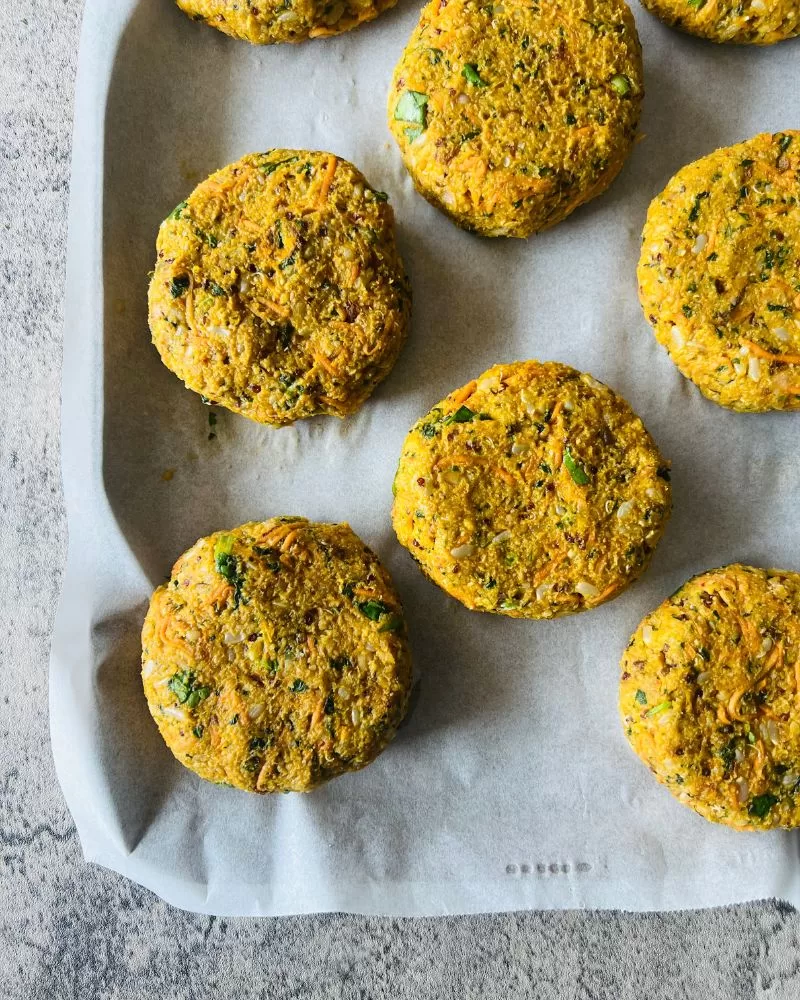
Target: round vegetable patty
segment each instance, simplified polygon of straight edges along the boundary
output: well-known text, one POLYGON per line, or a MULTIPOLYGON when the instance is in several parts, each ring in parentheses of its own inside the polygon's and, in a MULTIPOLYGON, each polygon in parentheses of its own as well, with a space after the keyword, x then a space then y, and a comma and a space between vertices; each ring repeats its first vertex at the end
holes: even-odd
POLYGON ((753 44, 764 45, 772 44, 800 34, 800 7, 795 0, 641 0, 644 6, 666 23, 691 34, 721 43, 753 44))
POLYGON ((692 578, 640 624, 621 660, 620 709, 628 741, 659 780, 681 801, 707 819, 744 830, 800 826, 800 574, 732 565, 692 578))
POLYGON ((721 149, 681 169, 649 207, 638 271, 640 302, 659 342, 666 347, 677 367, 711 400, 738 411, 800 409, 800 131, 761 134, 738 145, 721 149))
POLYGON ((346 524, 321 524, 294 517, 280 517, 202 538, 175 563, 170 580, 154 592, 142 631, 143 685, 149 708, 167 745, 180 762, 204 778, 253 792, 306 791, 337 775, 366 766, 388 745, 406 711, 411 683, 411 662, 401 604, 384 567, 346 524))
POLYGON ((333 36, 350 30, 363 22, 371 20, 394 5, 396 0, 301 0, 204 0, 177 0, 178 6, 195 20, 204 22, 229 35, 257 44, 268 44, 280 42, 298 42, 310 38, 333 36))
POLYGON ((555 0, 542 4, 486 4, 473 0, 430 0, 394 72, 388 103, 389 125, 418 191, 460 226, 486 235, 524 237, 558 223, 582 204, 604 191, 619 172, 636 136, 643 94, 641 50, 632 14, 623 0, 555 0))
POLYGON ((410 289, 395 242, 393 213, 383 193, 373 190, 355 166, 329 153, 279 149, 247 156, 207 178, 161 225, 157 243, 157 262, 150 286, 150 323, 153 341, 167 367, 208 400, 260 422, 279 425, 323 413, 342 417, 357 410, 394 365, 405 339, 410 312, 410 289))
POLYGON ((529 361, 495 366, 442 401, 414 426, 404 444, 396 477, 393 522, 397 537, 433 581, 469 608, 521 618, 550 618, 595 607, 617 595, 644 570, 663 532, 670 510, 669 468, 639 419, 623 399, 596 379, 559 363, 529 361))

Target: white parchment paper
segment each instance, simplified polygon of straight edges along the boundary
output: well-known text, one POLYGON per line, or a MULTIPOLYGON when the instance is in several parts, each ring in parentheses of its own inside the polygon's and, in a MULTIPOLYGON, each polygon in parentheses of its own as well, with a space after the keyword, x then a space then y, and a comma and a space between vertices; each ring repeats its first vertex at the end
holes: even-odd
POLYGON ((778 896, 800 903, 797 836, 786 833, 743 834, 706 824, 659 787, 626 745, 616 713, 618 659, 639 619, 693 573, 734 560, 800 569, 798 415, 737 416, 702 400, 656 344, 637 305, 634 273, 646 205, 678 167, 712 149, 764 131, 800 126, 800 41, 765 50, 722 48, 678 35, 635 8, 645 52, 647 93, 641 141, 612 190, 552 231, 527 241, 484 240, 459 231, 415 194, 386 131, 384 105, 390 73, 420 10, 411 0, 344 38, 257 50, 190 21, 168 0, 88 0, 77 90, 63 385, 63 465, 71 544, 51 663, 51 722, 57 771, 89 859, 115 869, 184 908, 216 914, 281 914, 328 910, 391 914, 434 914, 534 907, 679 908, 778 896), (307 795, 257 797, 202 782, 172 759, 148 715, 139 680, 139 631, 148 596, 183 550, 204 533, 284 512, 349 523, 386 562, 405 601, 420 688, 416 708, 395 742, 374 765, 307 795), (160 364, 147 330, 146 289, 158 223, 207 173, 247 152, 277 146, 328 149, 357 163, 375 186, 390 193, 415 296, 413 333, 395 372, 355 418, 320 419, 276 432, 220 410, 216 441, 208 441, 208 409, 160 364), (391 482, 402 441, 412 423, 437 400, 493 363, 531 357, 564 361, 607 381, 632 403, 673 465, 675 515, 648 574, 620 599, 598 610, 553 623, 517 622, 468 612, 425 580, 390 531, 391 482))

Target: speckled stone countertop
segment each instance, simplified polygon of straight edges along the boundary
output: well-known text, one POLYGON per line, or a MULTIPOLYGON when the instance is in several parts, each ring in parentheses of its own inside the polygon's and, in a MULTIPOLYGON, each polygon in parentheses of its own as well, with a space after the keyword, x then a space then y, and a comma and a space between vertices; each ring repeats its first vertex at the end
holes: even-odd
POLYGON ((58 466, 60 357, 72 98, 82 0, 5 0, 0 6, 0 302, 0 376, 4 401, 0 429, 0 611, 2 688, 0 706, 0 996, 5 1000, 238 997, 303 998, 461 998, 529 997, 565 1000, 751 1000, 800 998, 800 915, 786 906, 767 903, 697 913, 626 915, 615 913, 537 913, 411 921, 332 916, 255 921, 197 917, 170 908, 148 892, 107 871, 86 864, 55 778, 48 735, 47 668, 49 641, 66 542, 58 466))

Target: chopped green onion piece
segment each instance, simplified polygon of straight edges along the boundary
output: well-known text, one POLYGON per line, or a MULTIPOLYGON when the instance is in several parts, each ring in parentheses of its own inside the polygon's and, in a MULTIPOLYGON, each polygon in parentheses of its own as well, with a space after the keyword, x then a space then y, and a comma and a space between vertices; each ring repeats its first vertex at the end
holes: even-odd
POLYGON ((454 412, 448 415, 443 421, 444 426, 454 423, 462 423, 471 422, 477 414, 465 405, 462 405, 454 412))
POLYGON ((172 279, 170 286, 171 295, 173 299, 184 296, 190 287, 190 278, 187 276, 179 276, 172 279))
POLYGON ((611 78, 610 83, 611 87, 621 96, 625 96, 630 93, 632 87, 630 79, 626 76, 622 74, 618 74, 611 78))
POLYGON ((404 132, 408 141, 411 142, 415 141, 423 133, 423 128, 419 126, 409 126, 404 129, 404 132))
POLYGON ((298 678, 294 680, 291 686, 291 691, 295 693, 300 693, 308 690, 308 685, 302 680, 298 678))
POLYGON ((635 694, 635 701, 642 705, 647 705, 647 697, 644 691, 638 689, 635 694))
POLYGON ((777 797, 769 792, 755 797, 750 802, 748 806, 748 814, 759 819, 765 819, 773 806, 779 801, 777 797))
POLYGON ((590 480, 583 467, 574 457, 571 452, 568 445, 564 453, 564 463, 571 477, 576 484, 580 486, 584 486, 588 484, 590 480))
POLYGON ((168 219, 173 220, 177 220, 181 219, 183 211, 188 207, 188 201, 183 201, 172 211, 168 217, 168 219))
POLYGON ((668 700, 665 700, 656 705, 645 713, 645 718, 651 718, 671 708, 672 708, 672 702, 668 700))
POLYGON ((421 126, 423 130, 426 126, 426 111, 429 98, 426 94, 406 89, 400 97, 396 105, 393 119, 421 126))
POLYGON ((390 611, 389 607, 382 601, 374 599, 370 599, 363 602, 358 602, 357 606, 361 613, 374 622, 377 622, 382 616, 390 611))
POLYGON ((466 63, 462 70, 462 74, 469 83, 475 86, 480 87, 488 86, 487 82, 480 77, 476 64, 466 63))
POLYGON ((272 173, 280 167, 297 161, 300 157, 294 156, 277 161, 269 162, 262 164, 260 168, 268 175, 272 173))

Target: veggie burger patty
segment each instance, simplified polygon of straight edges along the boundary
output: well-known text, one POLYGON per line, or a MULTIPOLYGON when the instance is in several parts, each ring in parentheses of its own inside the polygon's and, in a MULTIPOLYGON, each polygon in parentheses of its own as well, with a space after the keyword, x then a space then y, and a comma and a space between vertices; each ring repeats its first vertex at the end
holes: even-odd
POLYGON ((800 131, 760 135, 740 144, 718 150, 680 170, 649 207, 638 271, 640 302, 659 342, 666 347, 679 370, 713 401, 739 411, 800 409, 800 131))
POLYGON ((161 225, 157 243, 157 261, 150 287, 150 323, 153 341, 167 367, 207 399, 260 422, 278 425, 321 413, 344 416, 355 411, 393 367, 405 339, 410 312, 410 289, 395 242, 393 213, 384 193, 373 190, 355 166, 329 153, 279 149, 247 156, 207 178, 161 225))
POLYGON ((389 743, 406 711, 411 681, 410 656, 400 602, 385 568, 346 524, 317 524, 301 518, 280 517, 202 538, 176 561, 170 581, 154 592, 143 628, 143 684, 150 711, 173 755, 203 778, 255 792, 306 791, 330 778, 368 765, 389 743))
POLYGON ((692 578, 640 624, 623 657, 619 705, 627 737, 635 751, 673 795, 707 819, 741 829, 800 826, 800 574, 732 565, 692 578))
POLYGON ((404 444, 396 477, 393 522, 398 538, 433 581, 469 608, 525 618, 549 618, 594 607, 617 595, 646 568, 670 513, 669 468, 639 418, 622 398, 594 378, 561 364, 529 361, 495 366, 439 403, 414 426, 404 444))
POLYGON ((643 5, 667 24, 692 34, 721 43, 755 44, 764 45, 772 44, 800 34, 800 7, 795 0, 642 0, 643 5))
POLYGON ((374 18, 394 5, 395 0, 299 0, 195 0, 177 0, 178 6, 195 20, 203 21, 229 35, 258 44, 268 44, 280 42, 298 42, 308 38, 324 37, 340 34, 374 18))
POLYGON ((427 4, 394 73, 388 104, 389 125, 419 193, 463 227, 488 235, 527 236, 558 223, 579 206, 604 191, 620 171, 635 139, 643 94, 641 50, 632 14, 623 0, 551 0, 542 4, 485 4, 475 0, 434 0, 427 4))

